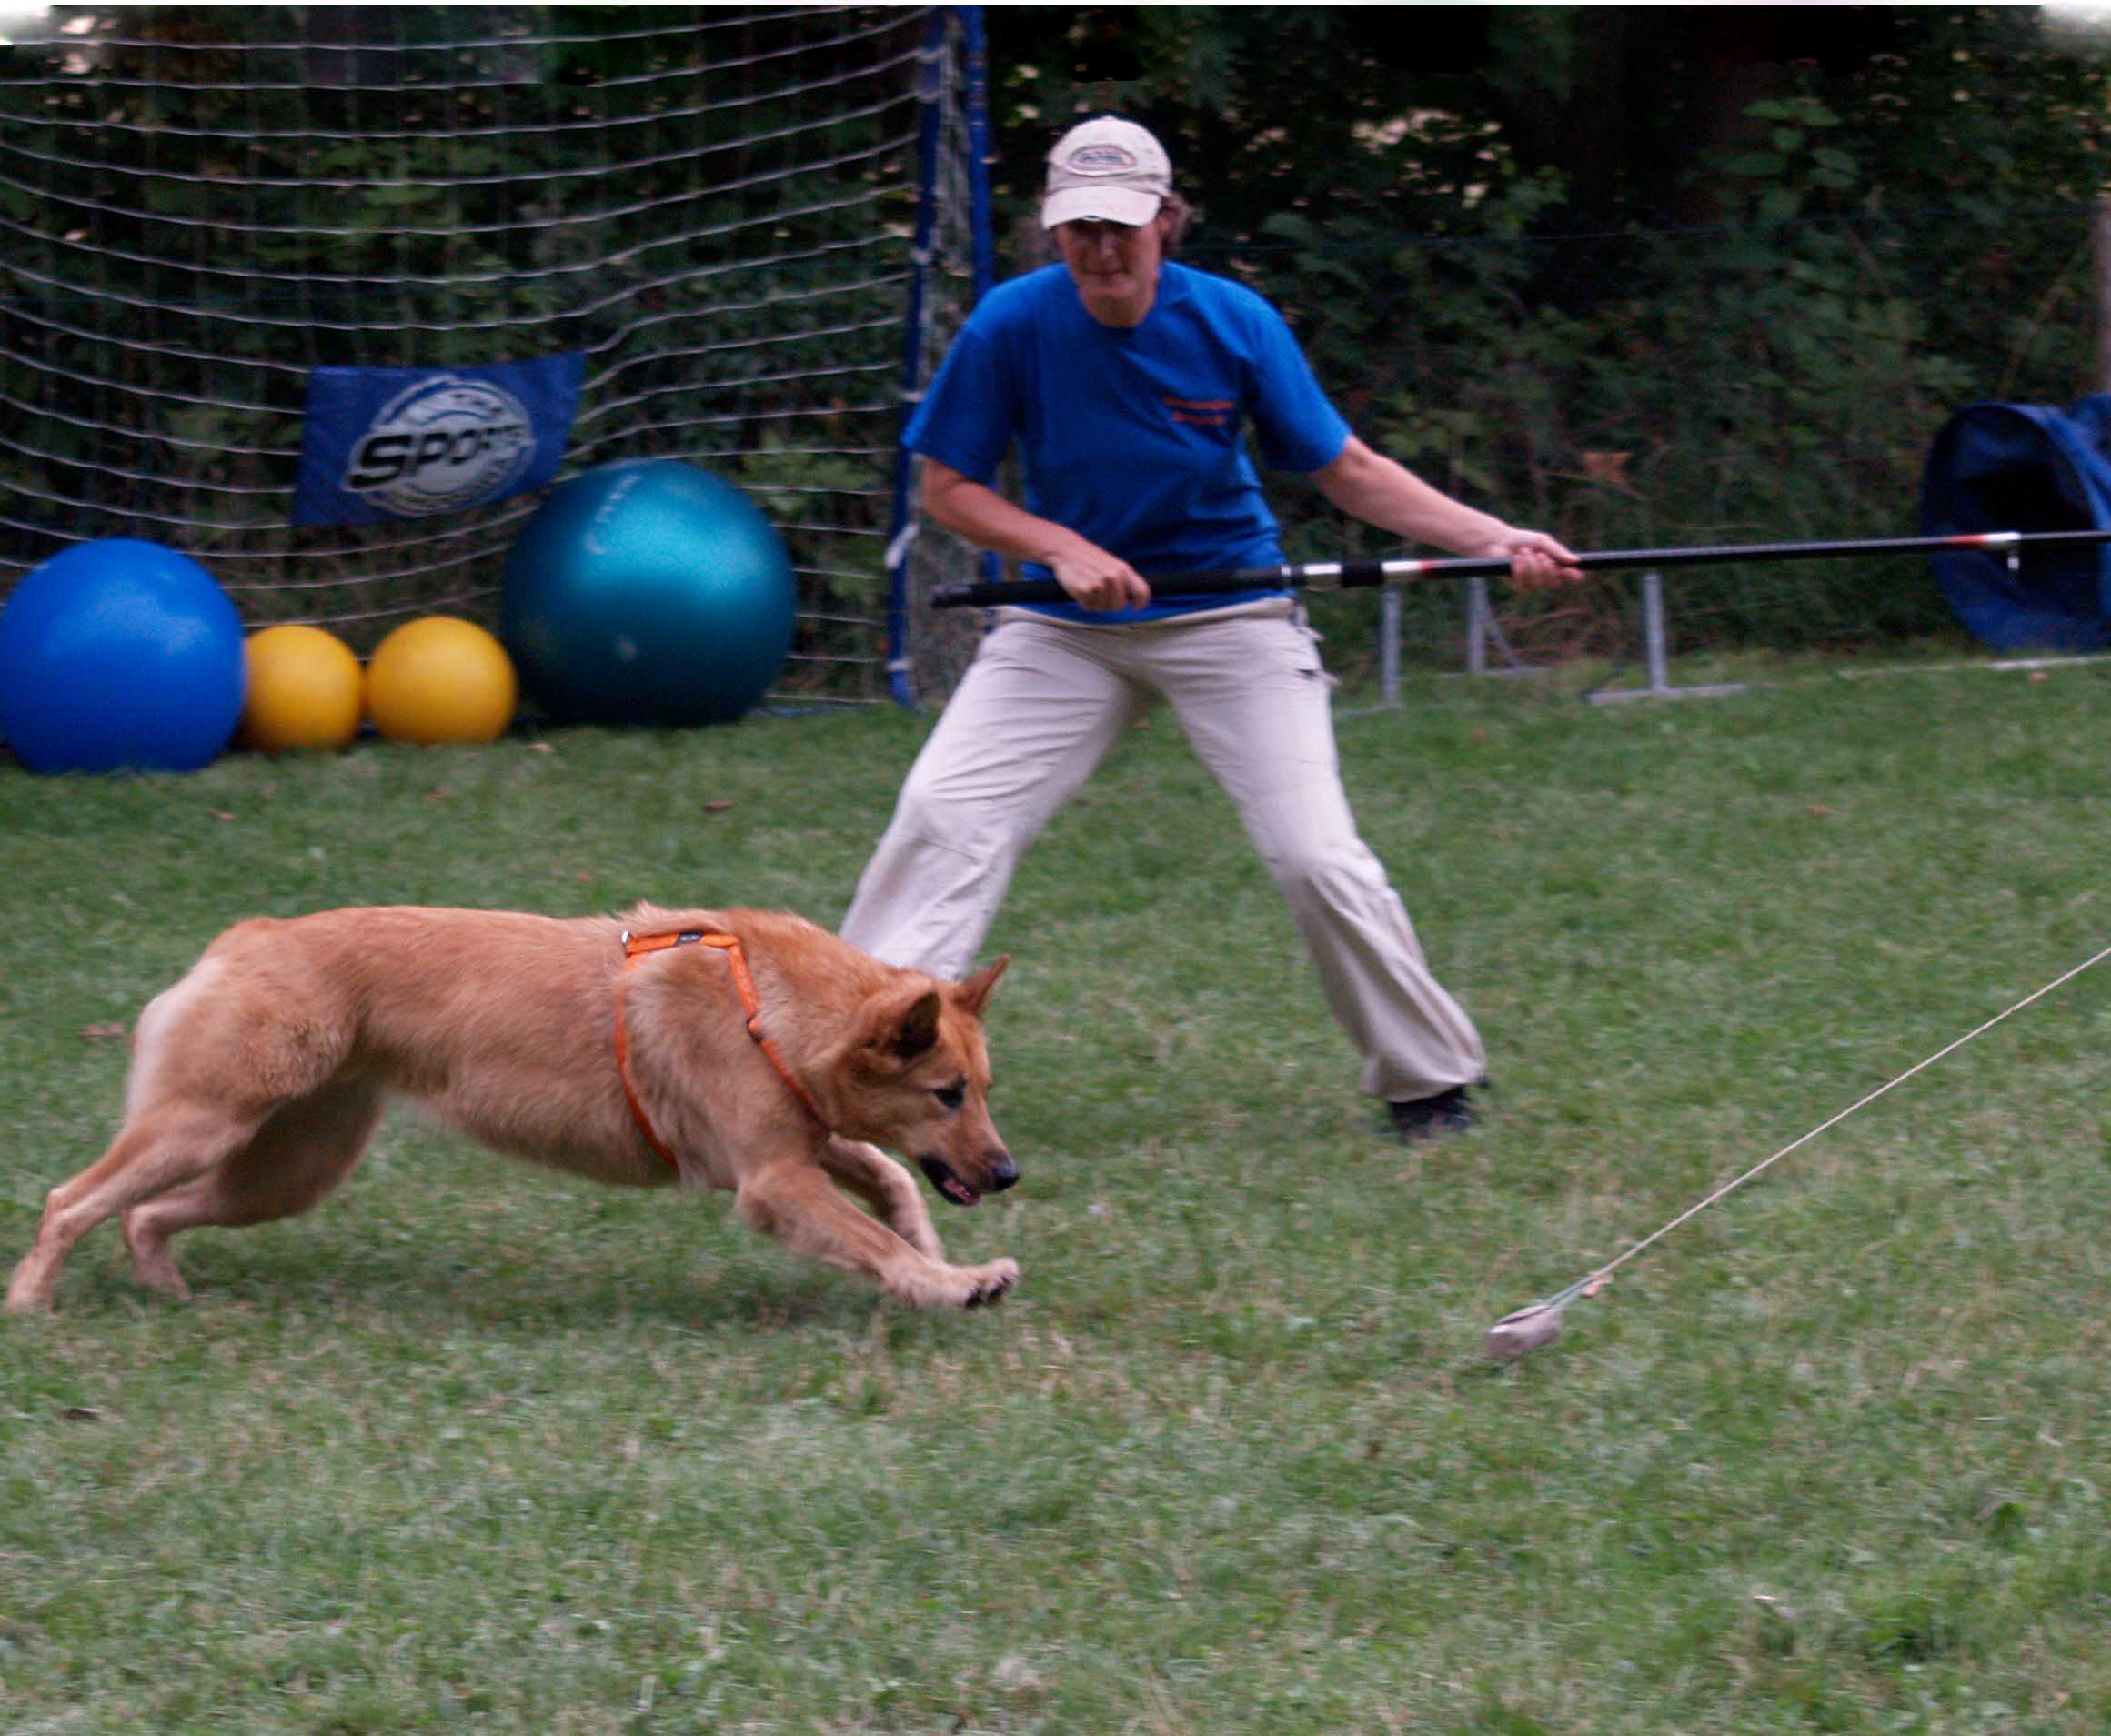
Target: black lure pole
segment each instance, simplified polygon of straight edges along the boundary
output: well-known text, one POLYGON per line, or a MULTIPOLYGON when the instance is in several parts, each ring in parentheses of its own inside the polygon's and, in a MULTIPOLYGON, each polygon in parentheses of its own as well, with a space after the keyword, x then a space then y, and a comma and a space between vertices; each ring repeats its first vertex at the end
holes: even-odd
MULTIPOLYGON (((2017 555, 2035 549, 2111 541, 2111 528, 2035 532, 2000 531, 1851 540, 1704 546, 1581 553, 1575 567, 1587 571, 1959 551, 1987 551, 2017 555)), ((1156 597, 1191 597, 1318 586, 1333 588, 1370 587, 1400 578, 1505 577, 1512 563, 1499 557, 1315 563, 1148 576, 1156 597)), ((1053 579, 938 586, 930 594, 930 606, 939 608, 1062 602, 1068 596, 1053 579)))

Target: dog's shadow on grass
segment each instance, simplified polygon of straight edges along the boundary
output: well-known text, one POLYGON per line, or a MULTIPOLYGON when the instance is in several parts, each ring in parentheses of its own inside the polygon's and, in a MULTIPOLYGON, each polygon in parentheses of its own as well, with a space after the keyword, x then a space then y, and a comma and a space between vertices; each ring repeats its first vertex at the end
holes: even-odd
POLYGON ((622 1323, 695 1334, 831 1327, 856 1332, 870 1320, 875 1293, 851 1280, 787 1260, 723 1259, 706 1248, 679 1258, 638 1253, 614 1238, 601 1249, 568 1244, 558 1256, 539 1259, 506 1245, 425 1247, 407 1242, 278 1242, 253 1233, 211 1242, 206 1231, 183 1250, 183 1269, 194 1296, 191 1304, 168 1301, 135 1286, 124 1258, 79 1261, 59 1302, 62 1315, 166 1309, 175 1319, 196 1311, 324 1322, 404 1338, 436 1339, 464 1330, 548 1337, 608 1331, 622 1323))
MULTIPOLYGON (((478 1152, 447 1153, 442 1168, 418 1145, 383 1145, 347 1189, 310 1214, 247 1228, 199 1228, 172 1244, 196 1311, 217 1319, 226 1312, 432 1340, 466 1330, 504 1336, 608 1335, 616 1325, 704 1336, 784 1330, 866 1331, 878 1293, 858 1279, 802 1260, 736 1223, 720 1199, 612 1190, 561 1175, 522 1175, 518 1167, 478 1152)), ((112 1224, 81 1244, 55 1298, 59 1316, 186 1314, 186 1308, 138 1288, 112 1224)))

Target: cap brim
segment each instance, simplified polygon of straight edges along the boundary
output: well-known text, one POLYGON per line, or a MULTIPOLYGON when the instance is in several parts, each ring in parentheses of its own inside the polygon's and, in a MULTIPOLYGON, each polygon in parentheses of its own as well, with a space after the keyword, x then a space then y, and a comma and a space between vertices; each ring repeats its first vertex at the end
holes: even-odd
POLYGON ((1044 230, 1070 221, 1101 220, 1139 226, 1152 220, 1162 205, 1162 195, 1135 188, 1083 186, 1062 189, 1046 196, 1041 209, 1041 223, 1044 230))

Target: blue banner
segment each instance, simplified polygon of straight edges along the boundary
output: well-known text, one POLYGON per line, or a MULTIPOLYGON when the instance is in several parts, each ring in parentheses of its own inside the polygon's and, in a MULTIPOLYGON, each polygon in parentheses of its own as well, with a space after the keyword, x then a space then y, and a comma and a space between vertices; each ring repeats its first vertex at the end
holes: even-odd
POLYGON ((371 524, 462 511, 540 487, 553 478, 566 453, 584 367, 584 355, 573 353, 523 362, 470 366, 453 369, 317 367, 309 376, 300 460, 295 488, 292 520, 302 526, 371 524))

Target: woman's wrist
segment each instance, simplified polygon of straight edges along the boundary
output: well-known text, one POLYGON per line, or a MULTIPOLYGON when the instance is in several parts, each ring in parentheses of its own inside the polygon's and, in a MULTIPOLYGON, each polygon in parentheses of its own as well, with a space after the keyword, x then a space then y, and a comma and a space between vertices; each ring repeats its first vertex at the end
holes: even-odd
POLYGON ((1028 554, 1024 557, 1054 569, 1061 563, 1089 557, 1099 552, 1088 540, 1062 527, 1050 525, 1050 529, 1055 532, 1037 552, 1028 554))

